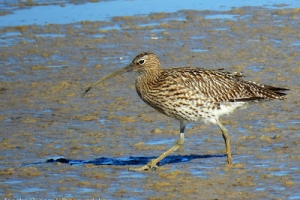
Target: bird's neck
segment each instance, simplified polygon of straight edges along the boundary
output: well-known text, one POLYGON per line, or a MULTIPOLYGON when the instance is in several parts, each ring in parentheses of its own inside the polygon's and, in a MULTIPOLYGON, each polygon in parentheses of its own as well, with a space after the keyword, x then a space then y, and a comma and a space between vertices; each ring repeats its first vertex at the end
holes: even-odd
POLYGON ((152 90, 157 84, 157 83, 159 80, 160 75, 163 70, 160 68, 156 68, 158 69, 149 69, 146 71, 145 71, 138 76, 136 80, 136 87, 137 91, 141 97, 146 93, 152 90))

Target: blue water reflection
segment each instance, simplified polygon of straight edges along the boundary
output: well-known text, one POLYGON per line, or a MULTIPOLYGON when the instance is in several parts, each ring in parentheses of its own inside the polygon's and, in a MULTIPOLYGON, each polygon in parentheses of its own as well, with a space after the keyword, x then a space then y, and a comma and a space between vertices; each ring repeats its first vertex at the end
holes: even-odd
MULTIPOLYGON (((222 11, 245 6, 263 6, 271 8, 276 8, 279 6, 283 8, 294 7, 292 8, 300 7, 300 1, 296 0, 289 0, 284 2, 284 5, 281 0, 273 0, 269 1, 267 0, 257 1, 235 0, 229 1, 221 0, 200 1, 196 0, 185 1, 179 0, 167 0, 163 1, 157 0, 134 0, 130 1, 122 0, 117 1, 104 1, 92 3, 79 4, 66 4, 63 6, 56 5, 40 6, 29 7, 29 9, 14 10, 13 14, 0 17, 0 26, 11 26, 35 24, 39 25, 52 24, 65 24, 88 20, 92 21, 105 20, 115 16, 123 16, 146 15, 150 13, 161 12, 175 12, 179 10, 209 10, 222 11)), ((1 7, 5 10, 11 11, 11 8, 5 7, 1 7)))

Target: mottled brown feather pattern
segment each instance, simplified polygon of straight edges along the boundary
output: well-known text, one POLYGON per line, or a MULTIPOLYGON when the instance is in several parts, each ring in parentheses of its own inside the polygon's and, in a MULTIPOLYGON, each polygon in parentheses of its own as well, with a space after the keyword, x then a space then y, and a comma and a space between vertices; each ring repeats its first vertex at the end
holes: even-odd
POLYGON ((136 80, 136 89, 142 100, 160 112, 166 115, 174 118, 180 120, 180 134, 173 147, 163 153, 155 159, 151 159, 146 165, 138 168, 130 168, 130 170, 137 171, 142 171, 152 169, 156 169, 159 162, 171 153, 175 151, 183 145, 184 141, 184 132, 186 127, 187 121, 196 121, 201 119, 206 122, 210 122, 216 124, 221 129, 226 149, 227 163, 232 165, 232 160, 229 134, 227 130, 218 119, 222 115, 231 113, 237 108, 242 106, 248 102, 266 99, 284 99, 284 95, 283 91, 288 89, 275 87, 268 85, 258 84, 251 81, 243 80, 243 75, 239 73, 233 73, 227 72, 223 69, 214 70, 188 67, 180 68, 162 69, 158 57, 153 53, 146 52, 136 56, 132 63, 123 68, 103 77, 92 84, 84 91, 83 96, 92 88, 96 85, 110 78, 129 71, 137 71, 139 75, 136 80))
POLYGON ((142 53, 135 58, 132 63, 134 70, 140 73, 136 82, 136 88, 138 93, 142 100, 160 112, 171 117, 181 120, 195 121, 201 119, 210 121, 210 118, 217 118, 222 115, 233 111, 215 112, 213 111, 224 109, 224 104, 228 107, 232 106, 233 108, 241 106, 244 102, 265 99, 283 99, 285 94, 279 91, 286 89, 259 84, 249 81, 243 80, 241 75, 227 72, 223 70, 213 70, 201 68, 195 68, 189 67, 162 69, 158 57, 153 53, 142 53))

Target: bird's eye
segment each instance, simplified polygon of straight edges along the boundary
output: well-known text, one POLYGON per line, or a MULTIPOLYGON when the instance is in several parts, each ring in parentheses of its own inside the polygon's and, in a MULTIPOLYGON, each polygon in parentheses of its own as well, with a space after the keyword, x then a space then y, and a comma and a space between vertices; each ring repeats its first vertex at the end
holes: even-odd
POLYGON ((143 64, 144 62, 144 60, 142 59, 138 61, 139 64, 143 64))

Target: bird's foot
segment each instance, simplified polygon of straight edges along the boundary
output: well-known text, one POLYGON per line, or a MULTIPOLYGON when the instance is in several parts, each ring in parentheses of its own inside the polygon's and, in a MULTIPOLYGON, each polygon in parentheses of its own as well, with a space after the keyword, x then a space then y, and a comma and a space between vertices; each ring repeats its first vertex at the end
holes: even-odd
POLYGON ((147 164, 141 167, 133 168, 128 168, 129 171, 154 171, 159 167, 155 164, 157 164, 155 161, 155 159, 151 159, 147 164))
POLYGON ((222 153, 226 153, 227 159, 227 163, 228 165, 232 165, 233 164, 232 161, 232 156, 230 152, 226 151, 226 150, 225 148, 222 152, 222 153))

